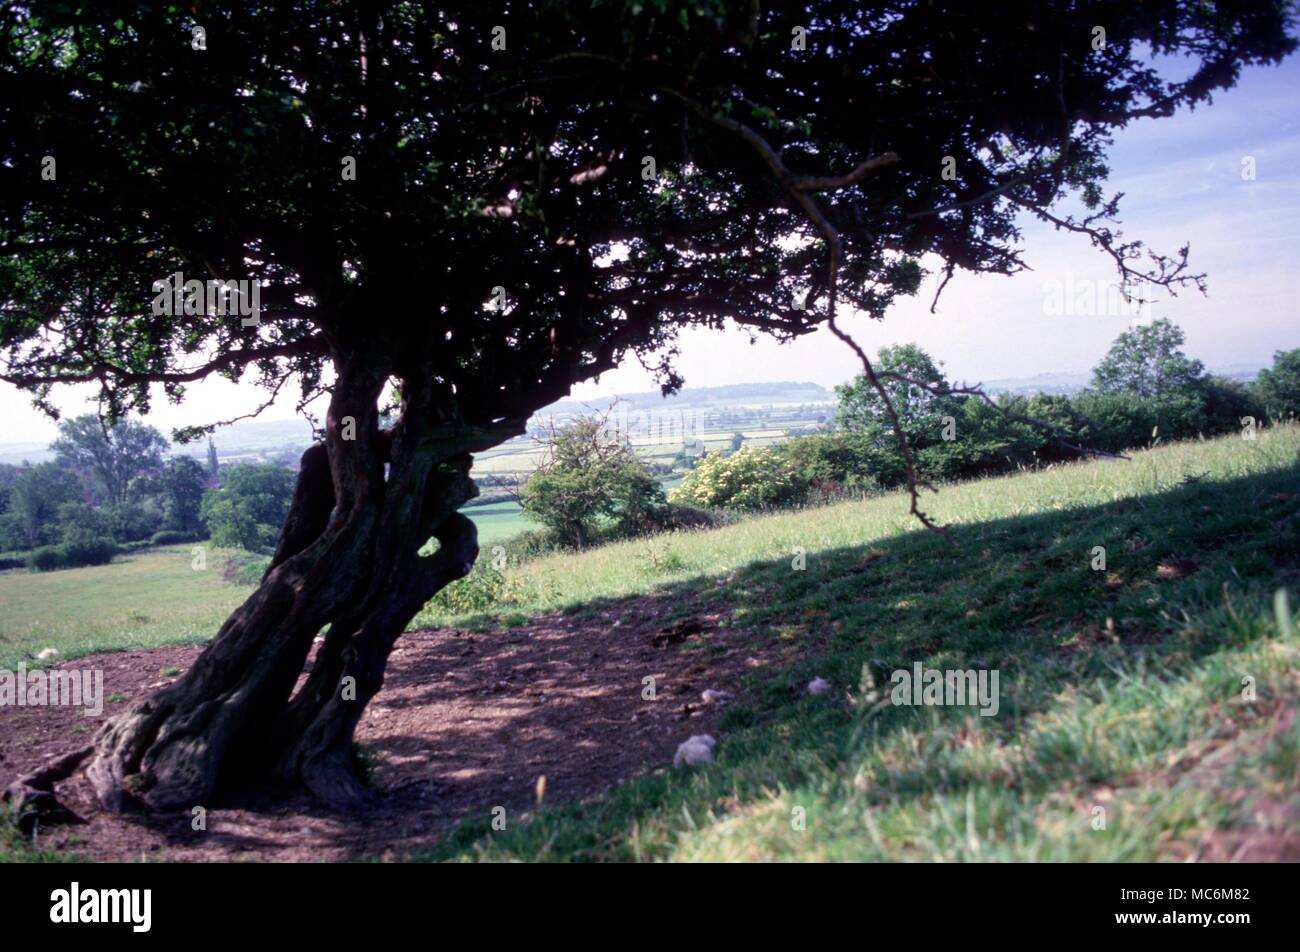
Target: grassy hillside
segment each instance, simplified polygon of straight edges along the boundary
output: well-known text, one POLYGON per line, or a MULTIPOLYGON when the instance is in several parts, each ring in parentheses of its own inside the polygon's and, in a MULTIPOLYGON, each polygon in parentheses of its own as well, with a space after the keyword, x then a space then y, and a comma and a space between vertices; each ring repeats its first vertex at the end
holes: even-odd
POLYGON ((48 647, 56 647, 63 659, 95 651, 189 641, 201 641, 212 637, 231 610, 250 594, 248 588, 231 585, 222 579, 227 554, 208 547, 206 568, 196 571, 192 566, 192 545, 180 545, 148 549, 115 558, 112 564, 35 574, 21 569, 0 573, 0 668, 10 668, 48 647))
POLYGON ((926 508, 954 527, 955 548, 909 522, 900 496, 756 519, 722 529, 619 544, 577 556, 553 556, 508 571, 513 614, 557 609, 615 617, 634 595, 658 595, 665 620, 708 614, 724 618, 679 645, 702 656, 736 649, 775 654, 782 662, 756 669, 725 717, 713 767, 661 770, 587 804, 549 807, 509 831, 492 832, 485 823, 463 827, 432 859, 1062 859, 1123 860, 1300 857, 1300 727, 1295 718, 1300 650, 1290 611, 1276 609, 1276 591, 1300 589, 1300 430, 1284 427, 1250 441, 1234 438, 1156 448, 1125 462, 1100 462, 946 488, 926 508), (1000 711, 984 718, 968 707, 906 707, 889 704, 888 672, 917 662, 936 668, 992 668, 1000 672, 1000 711), (832 681, 834 690, 812 698, 801 689, 814 676, 832 681), (1105 571, 1090 567, 1095 546, 1106 548, 1105 571), (795 546, 807 553, 803 571, 791 567, 795 546))

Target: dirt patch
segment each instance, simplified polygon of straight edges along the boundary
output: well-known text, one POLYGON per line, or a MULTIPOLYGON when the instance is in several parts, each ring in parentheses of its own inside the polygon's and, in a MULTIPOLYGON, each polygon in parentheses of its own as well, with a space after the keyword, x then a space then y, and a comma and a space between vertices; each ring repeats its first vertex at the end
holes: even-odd
MULTIPOLYGON (((97 860, 221 861, 226 860, 318 861, 363 857, 401 857, 432 845, 463 818, 490 818, 493 807, 504 806, 512 823, 535 808, 539 777, 544 775, 546 803, 590 798, 647 771, 668 769, 678 744, 693 734, 717 732, 722 705, 701 702, 706 688, 740 694, 740 678, 763 666, 753 632, 728 628, 722 615, 701 614, 679 621, 668 644, 660 638, 673 605, 666 599, 645 596, 582 619, 556 614, 531 619, 527 625, 473 633, 449 628, 406 633, 392 656, 384 689, 367 710, 357 734, 383 797, 364 815, 345 817, 319 810, 303 799, 215 806, 207 811, 207 832, 193 831, 189 814, 157 818, 119 817, 100 810, 80 774, 58 786, 59 799, 89 823, 40 831, 37 844, 97 860), (643 700, 646 677, 654 677, 655 701, 643 700)), ((171 680, 194 663, 202 646, 179 646, 84 656, 57 667, 104 671, 105 714, 95 718, 66 707, 0 707, 0 788, 52 757, 88 743, 103 718, 171 680)))

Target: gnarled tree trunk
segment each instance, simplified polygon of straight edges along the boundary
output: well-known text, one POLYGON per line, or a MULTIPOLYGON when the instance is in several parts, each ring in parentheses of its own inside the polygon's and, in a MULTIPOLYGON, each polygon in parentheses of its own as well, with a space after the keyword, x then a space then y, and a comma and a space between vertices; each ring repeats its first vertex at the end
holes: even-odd
POLYGON ((469 572, 478 553, 474 524, 456 511, 478 492, 469 477, 470 452, 494 444, 522 427, 501 425, 489 434, 461 423, 452 398, 431 381, 402 377, 402 417, 390 432, 378 429, 378 399, 390 370, 377 361, 341 366, 327 421, 326 442, 305 452, 292 505, 274 558, 258 589, 227 619, 213 642, 179 680, 108 722, 97 736, 87 772, 102 803, 117 811, 136 805, 159 811, 191 808, 248 787, 303 786, 332 808, 347 809, 368 796, 354 768, 353 733, 367 704, 380 689, 389 653, 410 620, 436 591, 469 572), (329 629, 302 689, 294 691, 317 633, 329 629), (431 537, 439 546, 431 556, 418 554, 431 537))

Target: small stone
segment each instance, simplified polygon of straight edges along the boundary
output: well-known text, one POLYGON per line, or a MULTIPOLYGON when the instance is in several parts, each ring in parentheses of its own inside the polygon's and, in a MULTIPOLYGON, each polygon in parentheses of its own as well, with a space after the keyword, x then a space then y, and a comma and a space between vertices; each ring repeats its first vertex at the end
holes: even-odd
POLYGON ((832 687, 831 683, 820 677, 816 677, 807 684, 806 690, 808 694, 815 696, 828 692, 832 687))
POLYGON ((50 647, 40 651, 36 656, 38 660, 44 660, 55 657, 60 653, 56 648, 50 647))
POLYGON ((679 745, 673 762, 674 766, 680 766, 684 764, 692 766, 713 762, 713 749, 717 743, 716 739, 710 735, 703 734, 693 736, 679 745))
POLYGON ((707 689, 702 692, 701 697, 704 704, 724 703, 732 699, 733 695, 729 692, 707 689))

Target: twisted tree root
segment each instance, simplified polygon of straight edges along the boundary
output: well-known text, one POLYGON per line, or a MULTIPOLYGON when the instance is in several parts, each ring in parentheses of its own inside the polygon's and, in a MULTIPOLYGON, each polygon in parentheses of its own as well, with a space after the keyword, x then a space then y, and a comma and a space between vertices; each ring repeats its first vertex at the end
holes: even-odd
POLYGON ((71 776, 94 751, 94 745, 89 745, 50 761, 33 771, 20 777, 6 789, 0 799, 11 806, 14 813, 14 823, 23 834, 30 834, 38 825, 49 826, 60 824, 83 824, 88 822, 62 805, 53 792, 56 783, 71 776))

